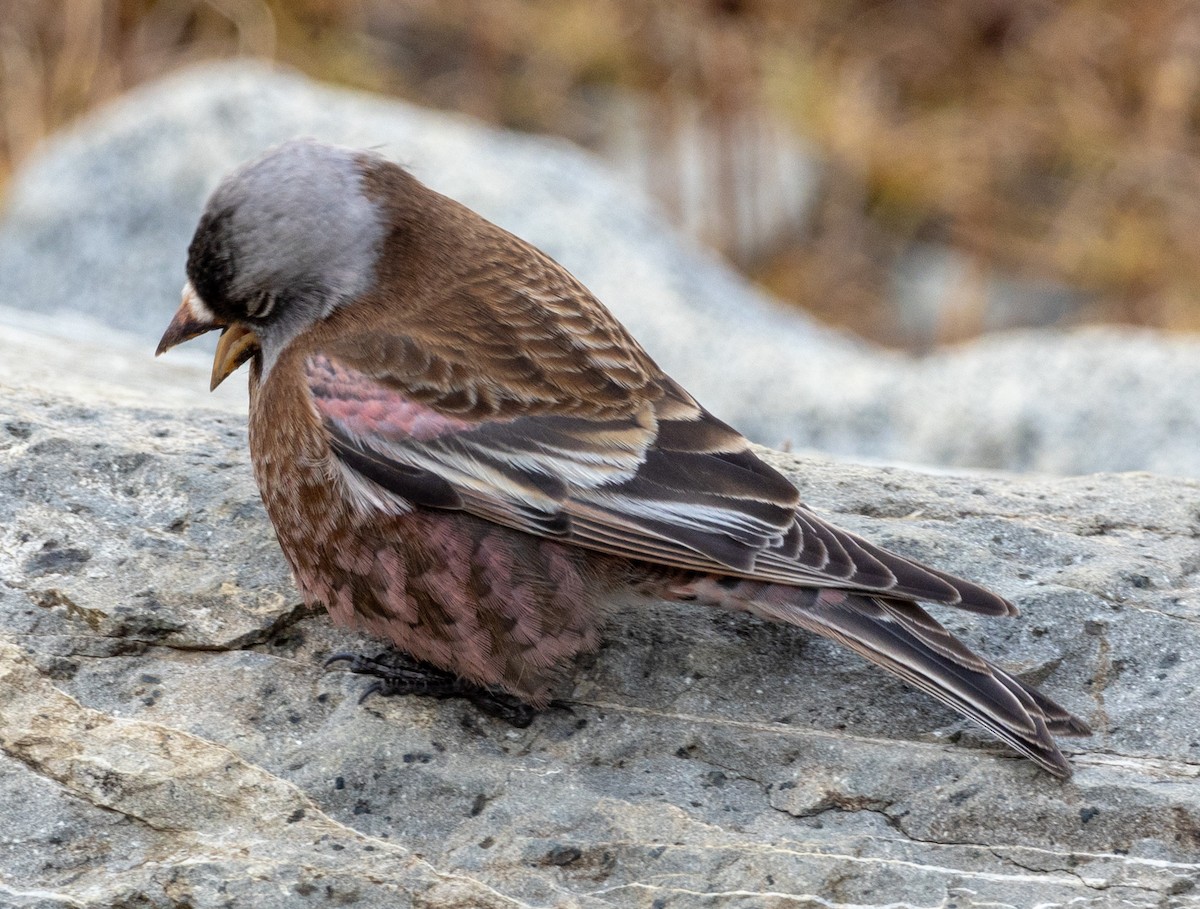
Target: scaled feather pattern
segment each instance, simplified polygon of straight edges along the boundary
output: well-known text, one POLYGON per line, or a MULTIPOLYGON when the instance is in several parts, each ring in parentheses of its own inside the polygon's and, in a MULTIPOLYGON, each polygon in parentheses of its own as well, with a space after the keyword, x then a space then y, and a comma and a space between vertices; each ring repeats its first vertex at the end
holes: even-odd
POLYGON ((1057 776, 1071 771, 1052 735, 1088 734, 1087 725, 1044 695, 965 647, 916 603, 923 600, 996 616, 1016 614, 1010 602, 978 585, 889 552, 826 522, 801 503, 792 483, 757 457, 744 437, 711 414, 664 372, 588 290, 548 256, 372 153, 294 139, 228 175, 211 197, 190 248, 184 301, 160 344, 160 352, 210 329, 224 329, 214 365, 214 385, 250 361, 250 451, 264 503, 306 602, 325 605, 337 622, 368 629, 409 655, 475 684, 542 706, 573 657, 597 646, 606 604, 617 598, 684 600, 743 611, 827 636, 958 710, 1057 776))

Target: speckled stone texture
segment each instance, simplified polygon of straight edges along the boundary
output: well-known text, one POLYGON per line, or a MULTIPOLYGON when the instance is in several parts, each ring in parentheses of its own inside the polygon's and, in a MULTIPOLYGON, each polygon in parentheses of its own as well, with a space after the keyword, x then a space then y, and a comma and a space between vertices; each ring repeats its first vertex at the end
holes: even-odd
MULTIPOLYGON (((946 710, 834 646, 789 628, 679 605, 614 615, 601 651, 583 662, 561 693, 578 702, 517 731, 461 702, 374 699, 357 704, 365 680, 320 666, 330 652, 374 645, 300 606, 252 483, 242 416, 186 407, 169 410, 70 395, 14 386, 0 378, 0 907, 414 906, 749 907, 840 906, 1184 906, 1196 903, 1200 858, 1200 727, 1198 709, 1200 483, 1138 474, 1050 480, 924 474, 770 455, 828 517, 890 546, 989 584, 1021 605, 1022 617, 998 621, 937 610, 954 630, 1088 719, 1098 734, 1068 744, 1077 774, 1063 784, 978 734, 946 710)), ((203 388, 202 369, 177 367, 178 377, 203 388)))
POLYGON ((979 734, 953 714, 828 642, 749 618, 677 605, 613 614, 600 652, 582 661, 559 694, 577 702, 517 731, 463 703, 358 698, 367 682, 321 663, 330 653, 375 645, 301 606, 252 483, 245 437, 245 384, 234 379, 209 397, 206 356, 187 350, 153 362, 153 345, 178 301, 185 247, 205 194, 229 166, 296 132, 383 148, 427 180, 537 243, 575 270, 704 402, 760 440, 878 458, 1066 472, 1133 468, 1200 477, 1200 352, 1195 341, 1109 331, 1002 337, 917 360, 875 350, 783 312, 707 255, 678 243, 640 200, 573 149, 240 64, 186 73, 136 94, 48 144, 15 181, 0 228, 0 906, 24 909, 207 909, 211 907, 602 907, 740 909, 812 907, 1186 907, 1200 904, 1200 482, 1139 473, 1056 478, 866 467, 769 453, 826 516, 883 544, 992 586, 1022 607, 1022 617, 996 621, 935 609, 953 631, 1093 723, 1094 738, 1068 742, 1076 777, 1060 783, 979 734))

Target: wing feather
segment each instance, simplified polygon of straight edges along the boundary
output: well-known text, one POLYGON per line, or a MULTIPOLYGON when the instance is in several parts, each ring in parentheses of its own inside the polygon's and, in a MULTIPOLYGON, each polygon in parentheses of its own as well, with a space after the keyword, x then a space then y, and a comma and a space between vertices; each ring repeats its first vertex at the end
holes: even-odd
MULTIPOLYGON (((625 414, 543 413, 509 416, 503 410, 480 416, 464 405, 457 371, 427 350, 410 357, 415 345, 378 336, 339 344, 340 357, 322 353, 309 358, 308 377, 314 403, 343 467, 416 504, 437 508, 461 508, 493 522, 538 535, 560 538, 609 554, 703 572, 722 573, 792 585, 822 585, 959 605, 981 612, 1003 614, 1014 611, 1001 597, 883 550, 826 523, 800 503, 797 491, 786 479, 755 456, 745 438, 715 418, 666 377, 628 397, 625 414), (386 370, 376 356, 388 352, 386 370), (415 397, 403 391, 409 387, 423 390, 415 397), (440 398, 433 392, 449 378, 440 398)), ((471 401, 499 400, 498 394, 470 394, 471 401)))

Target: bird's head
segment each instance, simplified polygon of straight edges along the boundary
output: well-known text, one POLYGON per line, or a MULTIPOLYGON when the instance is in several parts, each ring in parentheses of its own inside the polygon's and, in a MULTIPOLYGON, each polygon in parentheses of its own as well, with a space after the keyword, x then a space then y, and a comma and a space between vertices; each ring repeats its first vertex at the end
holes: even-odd
POLYGON ((367 157, 361 151, 300 139, 283 143, 228 175, 211 195, 189 247, 183 301, 159 343, 157 354, 214 329, 223 329, 214 360, 211 385, 212 389, 252 357, 260 356, 264 374, 293 337, 367 290, 372 283, 386 224, 379 206, 364 193, 362 166, 367 157))

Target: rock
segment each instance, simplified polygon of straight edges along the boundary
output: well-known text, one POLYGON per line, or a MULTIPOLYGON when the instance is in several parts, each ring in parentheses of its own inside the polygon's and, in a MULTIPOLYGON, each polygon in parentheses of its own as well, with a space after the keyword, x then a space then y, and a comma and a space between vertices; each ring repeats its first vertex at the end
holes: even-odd
POLYGON ((229 166, 294 132, 385 148, 427 180, 544 247, 575 270, 706 403, 763 439, 880 457, 1062 471, 1138 466, 1195 475, 1198 466, 1195 342, 1111 331, 1001 337, 920 360, 874 350, 779 309, 707 255, 679 244, 632 193, 564 144, 490 131, 467 121, 322 87, 252 64, 196 69, 130 96, 47 146, 15 182, 0 241, 0 906, 31 907, 561 906, 1030 905, 1200 905, 1200 730, 1195 717, 1200 645, 1200 481, 1135 473, 1058 479, 869 468, 764 451, 827 516, 884 544, 992 586, 1022 606, 1020 618, 992 621, 938 609, 953 631, 1088 719, 1097 735, 1068 744, 1076 777, 1057 782, 928 699, 827 642, 741 616, 677 605, 615 612, 602 650, 581 661, 562 691, 576 703, 516 731, 462 703, 373 698, 359 705, 363 679, 321 667, 328 654, 378 646, 300 604, 256 494, 246 453, 244 384, 234 379, 209 397, 205 355, 187 350, 153 363, 152 347, 175 305, 185 247, 205 193, 229 166))
POLYGON ((253 487, 242 416, 215 410, 112 402, 8 385, 0 393, 0 905, 17 907, 576 906, 1004 905, 1194 906, 1200 854, 1200 741, 1194 705, 1200 673, 1200 599, 1197 594, 1200 482, 1136 474, 1063 479, 933 475, 767 453, 825 515, 884 544, 989 584, 1021 605, 1020 618, 985 620, 942 608, 937 615, 974 645, 1042 687, 1096 727, 1094 738, 1068 741, 1076 776, 1057 782, 934 703, 825 641, 745 617, 679 605, 615 614, 602 651, 582 662, 563 689, 576 703, 517 731, 460 702, 373 698, 359 705, 363 679, 321 667, 329 653, 375 646, 301 606, 253 487))
MULTIPOLYGON (((132 93, 46 144, 14 180, 0 232, 0 304, 37 313, 32 324, 9 312, 0 323, 89 341, 116 328, 133 334, 146 359, 177 300, 187 244, 206 195, 227 170, 275 142, 299 134, 378 149, 411 167, 417 176, 540 246, 575 272, 609 305, 662 364, 719 415, 761 442, 890 461, 1072 473, 1134 469, 1200 477, 1200 345, 1192 338, 1177 340, 1113 329, 1007 335, 917 359, 859 343, 763 296, 711 255, 677 240, 637 192, 565 142, 496 131, 469 120, 362 94, 336 90, 258 64, 239 62, 193 69, 132 93)), ((48 360, 35 367, 42 372, 72 373, 77 365, 48 360)), ((109 346, 133 351, 135 339, 109 346)), ((229 395, 215 406, 239 407, 229 395)))

